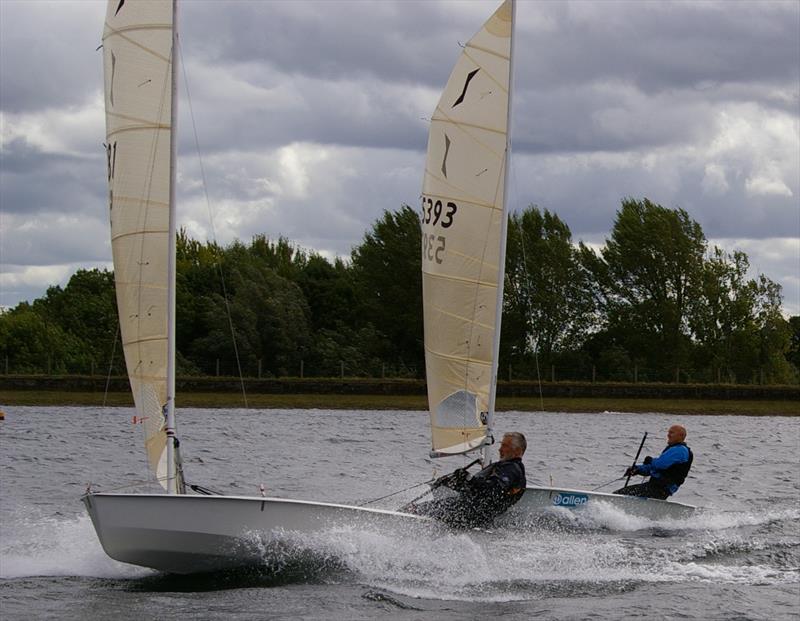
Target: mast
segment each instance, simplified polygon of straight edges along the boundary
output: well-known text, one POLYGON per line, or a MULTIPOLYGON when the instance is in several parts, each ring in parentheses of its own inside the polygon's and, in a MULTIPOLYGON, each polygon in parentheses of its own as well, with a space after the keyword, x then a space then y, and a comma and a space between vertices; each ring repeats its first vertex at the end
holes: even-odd
POLYGON ((176 178, 177 145, 176 140, 177 116, 177 67, 178 63, 177 48, 177 0, 172 0, 172 25, 171 72, 170 164, 169 216, 168 239, 167 354, 166 401, 165 431, 167 436, 167 491, 170 495, 179 493, 177 477, 178 473, 175 428, 175 398, 176 318, 176 178))
MULTIPOLYGON (((505 268, 506 244, 508 221, 507 205, 508 201, 508 184, 510 157, 514 70, 514 56, 516 17, 516 0, 511 0, 512 11, 511 30, 511 41, 509 65, 509 84, 507 114, 507 126, 504 169, 503 202, 499 259, 495 330, 493 340, 493 353, 486 435, 487 439, 492 437, 496 397, 498 373, 499 353, 502 320, 505 268)), ((481 451, 481 464, 485 467, 490 461, 488 444, 484 444, 481 451)))

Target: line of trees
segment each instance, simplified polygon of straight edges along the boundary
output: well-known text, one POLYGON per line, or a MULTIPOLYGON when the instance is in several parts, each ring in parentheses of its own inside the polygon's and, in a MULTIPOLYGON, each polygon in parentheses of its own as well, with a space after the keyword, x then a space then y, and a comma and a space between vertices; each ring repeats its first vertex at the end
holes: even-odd
MULTIPOLYGON (((510 216, 500 368, 516 378, 681 381, 795 384, 800 376, 800 317, 783 318, 780 286, 763 275, 750 279, 747 254, 710 248, 701 228, 683 209, 667 209, 648 200, 625 199, 619 209, 610 236, 599 251, 573 241, 569 227, 553 213, 533 206, 510 216)), ((348 376, 424 376, 419 217, 408 205, 377 219, 347 262, 307 252, 282 239, 271 241, 261 234, 247 244, 237 241, 226 247, 200 242, 179 232, 177 264, 177 341, 179 374, 216 374, 237 374, 237 356, 245 376, 339 376, 343 369, 348 376)), ((52 286, 41 299, 22 303, 0 316, 0 346, 8 373, 123 373, 112 273, 97 269, 77 271, 64 288, 52 286)))

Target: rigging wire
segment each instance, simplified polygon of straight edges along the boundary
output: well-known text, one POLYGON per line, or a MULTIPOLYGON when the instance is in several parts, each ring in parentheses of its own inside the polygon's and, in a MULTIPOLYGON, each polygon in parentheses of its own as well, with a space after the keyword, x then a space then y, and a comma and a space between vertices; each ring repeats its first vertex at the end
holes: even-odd
MULTIPOLYGON (((534 336, 534 326, 530 317, 526 315, 525 320, 530 332, 529 343, 534 355, 537 383, 539 395, 540 409, 540 413, 544 414, 543 391, 538 354, 538 343, 534 336)), ((520 220, 518 227, 522 257, 522 276, 527 299, 530 299, 533 288, 531 275, 528 269, 527 256, 525 246, 525 238, 524 229, 520 220)), ((517 171, 514 158, 510 158, 511 162, 510 169, 510 177, 509 187, 505 189, 515 197, 515 203, 518 203, 519 198, 517 192, 518 186, 517 171)), ((544 448, 546 461, 548 464, 552 463, 549 453, 550 442, 544 442, 544 448)), ((552 471, 549 475, 551 488, 553 484, 552 471)), ((505 217, 511 217, 509 212, 505 217)))
MULTIPOLYGON (((539 394, 540 404, 540 410, 544 413, 543 394, 538 354, 538 343, 533 335, 534 327, 531 319, 526 316, 526 322, 530 331, 529 344, 533 350, 539 394)), ((528 270, 527 259, 525 247, 525 238, 524 229, 520 221, 519 228, 522 257, 523 272, 525 279, 526 297, 530 299, 533 289, 531 276, 528 270)))
POLYGON ((115 337, 112 345, 112 349, 104 390, 102 407, 106 407, 112 373, 113 371, 114 361, 117 343, 120 337, 120 323, 118 314, 117 312, 116 330, 115 337))
POLYGON ((394 492, 388 494, 377 498, 359 503, 358 507, 359 506, 363 506, 377 502, 381 500, 385 499, 421 486, 423 485, 432 483, 436 479, 432 477, 432 479, 424 481, 394 492))
MULTIPOLYGON (((182 46, 179 41, 178 49, 180 57, 180 64, 183 75, 187 101, 191 120, 195 146, 198 158, 203 190, 209 217, 209 223, 215 248, 218 248, 217 239, 205 172, 199 142, 186 68, 182 52, 182 46)), ((225 279, 222 267, 221 255, 217 252, 217 267, 219 272, 227 318, 231 335, 240 383, 245 407, 248 408, 248 402, 239 353, 232 317, 225 279)))
MULTIPOLYGON (((520 219, 518 227, 522 257, 522 267, 523 283, 527 299, 530 300, 533 289, 532 280, 528 267, 527 256, 525 245, 525 233, 522 222, 520 219)), ((544 413, 543 393, 538 355, 538 343, 534 336, 534 326, 530 317, 526 316, 526 324, 530 332, 529 341, 528 345, 532 349, 534 356, 540 404, 540 411, 544 413)), ((518 185, 516 171, 513 158, 510 169, 511 181, 509 190, 518 198, 517 191, 518 185)), ((507 218, 511 215, 507 213, 507 218)))
POLYGON ((625 478, 623 475, 622 477, 618 477, 613 479, 612 480, 592 488, 590 491, 595 491, 612 484, 613 483, 617 481, 619 481, 625 478))

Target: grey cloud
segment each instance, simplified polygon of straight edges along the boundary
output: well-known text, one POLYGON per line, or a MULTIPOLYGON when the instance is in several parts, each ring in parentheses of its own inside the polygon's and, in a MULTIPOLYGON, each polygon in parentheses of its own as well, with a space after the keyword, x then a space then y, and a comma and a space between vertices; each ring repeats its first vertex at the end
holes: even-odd
POLYGON ((513 157, 511 173, 512 193, 510 197, 514 209, 521 209, 532 203, 555 212, 569 225, 576 237, 595 235, 610 231, 622 198, 648 198, 670 208, 685 208, 693 218, 700 222, 707 237, 744 237, 754 239, 774 237, 796 237, 800 230, 797 206, 798 187, 792 188, 793 196, 749 196, 745 189, 745 174, 730 174, 728 190, 720 195, 707 195, 702 188, 703 164, 664 160, 650 169, 643 168, 634 158, 624 164, 603 165, 600 161, 591 161, 582 166, 555 158, 536 155, 522 155, 513 157))
POLYGON ((99 153, 94 157, 84 157, 62 153, 45 153, 21 139, 16 139, 3 146, 2 167, 0 174, 0 200, 3 212, 11 214, 24 214, 30 216, 47 212, 65 215, 104 213, 106 202, 105 175, 105 160, 99 153))
MULTIPOLYGON (((534 152, 586 152, 663 146, 698 139, 709 127, 714 102, 757 101, 766 107, 797 113, 800 34, 791 26, 799 12, 789 3, 577 3, 520 3, 521 28, 517 38, 515 149, 534 152), (543 31, 526 22, 525 14, 542 14, 555 27, 543 31)), ((423 107, 409 113, 410 84, 440 89, 458 50, 455 43, 475 30, 475 23, 452 22, 448 4, 376 4, 368 11, 359 3, 234 3, 223 10, 210 3, 192 4, 185 13, 186 28, 199 34, 198 57, 220 72, 223 68, 248 86, 284 95, 295 92, 301 105, 277 108, 254 101, 235 111, 223 105, 216 93, 216 109, 204 115, 217 121, 207 146, 225 145, 233 135, 242 149, 300 139, 350 145, 424 148, 426 128, 417 122, 423 107)), ((195 62, 186 43, 187 63, 195 62)), ((201 88, 214 91, 211 81, 201 88)))
MULTIPOLYGON (((263 90, 245 90, 242 94, 226 92, 207 92, 209 85, 202 86, 204 96, 200 97, 193 93, 193 103, 197 125, 201 133, 203 147, 212 151, 232 149, 247 151, 294 142, 311 141, 319 143, 371 147, 404 148, 420 151, 425 148, 427 137, 427 123, 421 118, 433 112, 414 100, 414 92, 405 92, 395 85, 386 83, 320 81, 299 76, 288 76, 261 69, 263 83, 268 86, 263 90), (280 84, 281 92, 276 94, 271 90, 274 84, 280 84)), ((181 148, 194 149, 192 132, 181 133, 181 148)), ((185 113, 181 118, 183 128, 189 121, 185 113)))
MULTIPOLYGON (((786 167, 796 161, 772 148, 791 149, 798 139, 747 144, 771 118, 796 129, 800 102, 800 5, 796 2, 577 2, 519 2, 513 138, 516 174, 509 192, 516 209, 533 202, 559 213, 578 237, 608 234, 621 198, 646 196, 665 205, 685 207, 711 237, 745 238, 800 237, 797 209, 800 180, 786 177, 786 167), (712 162, 725 170, 710 193, 704 182, 705 153, 719 136, 718 116, 743 104, 749 108, 742 121, 752 129, 712 162), (777 157, 792 196, 748 194, 746 184, 764 161, 777 157), (656 165, 642 162, 651 155, 656 165)), ((427 118, 463 43, 500 2, 181 2, 182 51, 191 87, 194 113, 212 201, 239 200, 253 206, 254 213, 225 230, 247 240, 256 232, 287 236, 309 247, 345 255, 384 209, 395 209, 404 201, 416 206, 427 134, 427 118), (267 162, 275 150, 295 141, 335 148, 336 160, 319 167, 307 198, 282 195, 269 183, 276 173, 267 162)), ((106 195, 101 123, 82 118, 70 125, 52 117, 42 127, 58 134, 51 144, 64 144, 63 152, 44 153, 23 140, 4 143, 1 174, 2 210, 16 220, 4 219, 3 260, 7 264, 43 265, 95 259, 107 251, 106 195), (83 219, 83 226, 25 225, 22 215, 41 222, 67 213, 83 219)), ((4 113, 32 116, 37 112, 89 108, 102 85, 101 55, 94 50, 101 37, 104 3, 0 2, 0 105, 4 113)), ((188 101, 181 95, 179 133, 180 204, 202 202, 188 101)))
POLYGON ((585 153, 609 151, 623 151, 679 144, 708 138, 709 121, 713 114, 713 108, 697 97, 674 101, 667 98, 648 98, 621 85, 588 84, 545 91, 527 90, 517 94, 515 101, 515 121, 513 137, 515 150, 534 153, 585 153))
POLYGON ((66 215, 60 212, 40 213, 36 218, 23 220, 9 217, 4 218, 3 251, 5 257, 13 257, 12 264, 19 266, 51 266, 69 263, 83 263, 109 261, 111 256, 108 227, 104 220, 89 214, 77 216, 66 215))
POLYGON ((525 20, 518 38, 522 58, 529 58, 529 72, 533 81, 550 83, 620 80, 632 83, 645 92, 654 93, 675 88, 686 89, 701 87, 709 82, 796 82, 800 57, 798 23, 800 8, 793 2, 605 2, 536 3, 537 10, 544 12, 556 27, 546 31, 525 31, 525 20))
MULTIPOLYGON (((199 52, 210 64, 267 63, 286 75, 299 74, 327 80, 358 77, 383 80, 390 75, 394 81, 439 84, 448 74, 438 61, 445 49, 455 50, 457 42, 478 25, 486 12, 479 12, 477 19, 471 19, 462 11, 448 10, 458 5, 405 0, 400 2, 276 2, 194 3, 185 7, 183 18, 186 31, 192 31, 203 44, 199 52)), ((193 47, 187 40, 185 50, 190 53, 193 47)))
POLYGON ((0 92, 0 109, 12 112, 30 112, 61 106, 82 104, 90 98, 102 82, 102 61, 100 52, 95 51, 101 40, 105 4, 98 2, 14 2, 0 0, 0 73, 3 77, 0 92))
MULTIPOLYGON (((798 4, 790 2, 695 2, 554 2, 520 3, 518 8, 517 81, 532 88, 557 88, 572 84, 597 81, 629 83, 648 94, 674 89, 703 89, 709 86, 758 81, 763 84, 797 83, 799 54, 798 4)), ((334 81, 357 78, 441 87, 449 69, 445 59, 455 56, 456 44, 472 34, 480 17, 494 8, 496 2, 483 3, 484 10, 463 4, 420 2, 383 2, 366 5, 362 2, 218 3, 188 3, 183 13, 184 29, 194 37, 187 36, 185 45, 188 55, 196 48, 198 56, 211 65, 268 64, 280 73, 334 81)))
MULTIPOLYGON (((253 161, 241 154, 219 158, 207 176, 211 203, 218 206, 228 200, 246 201, 252 211, 241 227, 234 231, 238 238, 245 240, 260 232, 271 238, 285 236, 307 248, 348 257, 352 247, 360 242, 365 232, 384 210, 396 211, 402 203, 417 206, 421 185, 420 171, 425 163, 423 154, 406 150, 387 150, 336 149, 327 160, 312 166, 307 191, 300 197, 284 190, 277 164, 273 170, 265 170, 263 160, 253 161), (252 184, 242 183, 242 179, 255 179, 260 177, 271 177, 271 187, 255 191, 252 184)), ((182 169, 182 176, 191 189, 184 189, 179 197, 182 203, 204 204, 204 196, 195 182, 200 178, 196 164, 187 163, 182 169)), ((210 227, 205 209, 193 214, 198 228, 208 231, 210 227)), ((217 223, 218 235, 222 227, 217 223)))

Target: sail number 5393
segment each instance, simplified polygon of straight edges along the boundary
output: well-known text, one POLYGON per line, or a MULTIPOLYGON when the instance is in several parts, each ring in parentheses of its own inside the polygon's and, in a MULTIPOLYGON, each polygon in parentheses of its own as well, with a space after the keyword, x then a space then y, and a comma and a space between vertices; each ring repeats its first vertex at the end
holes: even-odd
POLYGON ((434 200, 428 197, 422 196, 422 220, 424 224, 430 224, 435 227, 438 223, 443 228, 449 228, 453 223, 453 219, 457 211, 457 206, 454 202, 449 201, 445 204, 440 200, 434 200))
POLYGON ((446 244, 446 240, 444 236, 437 236, 434 234, 430 234, 422 233, 422 248, 423 260, 434 261, 440 264, 442 263, 446 244))

